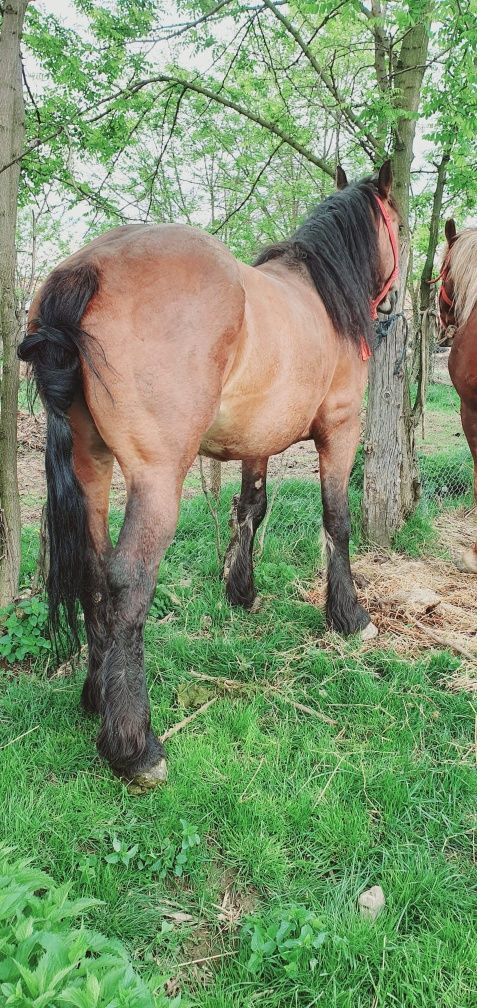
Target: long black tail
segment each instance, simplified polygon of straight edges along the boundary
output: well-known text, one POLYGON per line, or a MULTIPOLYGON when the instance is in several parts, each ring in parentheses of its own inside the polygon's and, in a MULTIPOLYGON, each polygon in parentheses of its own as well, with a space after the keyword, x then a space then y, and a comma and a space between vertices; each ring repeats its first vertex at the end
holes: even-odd
POLYGON ((47 488, 47 523, 49 539, 49 571, 47 580, 50 632, 57 651, 70 644, 75 648, 79 647, 78 602, 85 577, 89 543, 86 504, 81 486, 74 472, 72 456, 73 439, 67 413, 75 397, 82 389, 81 358, 95 371, 91 356, 91 337, 81 328, 80 323, 87 306, 99 286, 97 267, 85 265, 56 269, 46 281, 42 294, 37 317, 29 321, 28 333, 18 349, 18 356, 31 364, 37 387, 47 412, 47 437, 45 457, 47 488))

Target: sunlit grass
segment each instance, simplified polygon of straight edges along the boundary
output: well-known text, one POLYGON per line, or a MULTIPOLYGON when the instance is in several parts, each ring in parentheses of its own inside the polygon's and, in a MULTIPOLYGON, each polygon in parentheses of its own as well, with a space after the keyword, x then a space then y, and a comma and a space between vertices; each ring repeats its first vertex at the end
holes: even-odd
MULTIPOLYGON (((264 603, 256 616, 228 609, 219 577, 210 517, 202 496, 185 503, 176 538, 161 569, 160 580, 176 601, 162 591, 146 633, 147 669, 155 727, 161 732, 191 712, 178 707, 178 689, 194 681, 194 671, 215 679, 239 680, 243 688, 227 692, 209 682, 201 684, 216 700, 206 713, 168 742, 170 778, 165 789, 134 799, 95 754, 96 722, 80 713, 79 696, 84 670, 59 679, 36 675, 3 676, 0 718, 2 832, 8 843, 49 871, 57 882, 70 881, 75 895, 93 895, 105 901, 90 917, 94 925, 125 940, 138 968, 149 975, 157 969, 174 978, 200 1008, 323 1006, 470 1008, 475 1004, 477 880, 474 830, 477 789, 474 746, 474 709, 468 695, 447 693, 440 682, 459 662, 445 654, 410 663, 379 650, 363 655, 351 641, 340 656, 320 650, 324 614, 303 601, 296 584, 310 582, 319 564, 320 486, 289 480, 278 495, 255 578, 264 603), (314 911, 328 937, 317 954, 317 966, 290 975, 272 952, 257 975, 249 972, 250 940, 239 922, 228 927, 219 917, 224 891, 230 884, 258 927, 298 905, 314 911), (183 878, 151 872, 146 855, 161 852, 166 837, 177 846, 183 831, 182 819, 201 836, 201 845, 192 853, 183 878), (358 894, 373 883, 383 886, 387 907, 374 925, 361 919, 355 906, 358 894), (126 852, 138 846, 129 864, 108 861, 116 837, 126 852), (334 723, 298 711, 289 700, 303 703, 334 723), (171 920, 170 911, 190 914, 190 921, 171 920), (206 957, 207 964, 179 965, 206 957)), ((35 533, 26 529, 24 540, 24 577, 33 566, 35 533)), ((225 540, 232 487, 223 489, 221 523, 225 540)), ((353 491, 354 549, 358 547, 359 494, 353 491)), ((425 544, 428 527, 417 530, 415 518, 407 539, 425 544)))

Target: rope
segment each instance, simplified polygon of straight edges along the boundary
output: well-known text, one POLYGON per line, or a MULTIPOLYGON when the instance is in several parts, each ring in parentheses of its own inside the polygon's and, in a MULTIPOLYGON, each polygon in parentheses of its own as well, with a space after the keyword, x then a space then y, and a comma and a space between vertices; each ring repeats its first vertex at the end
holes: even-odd
POLYGON ((397 313, 393 313, 379 320, 375 325, 375 351, 394 329, 399 319, 403 319, 403 328, 404 332, 403 349, 401 355, 395 362, 393 371, 394 377, 402 377, 403 373, 402 368, 406 356, 409 333, 409 328, 406 316, 402 311, 397 313))

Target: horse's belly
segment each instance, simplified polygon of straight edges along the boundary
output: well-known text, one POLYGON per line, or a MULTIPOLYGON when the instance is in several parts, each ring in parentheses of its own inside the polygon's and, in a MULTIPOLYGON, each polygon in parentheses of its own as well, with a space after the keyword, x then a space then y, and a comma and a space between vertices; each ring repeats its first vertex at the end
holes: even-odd
POLYGON ((252 399, 245 393, 239 397, 223 397, 215 420, 202 439, 200 450, 202 454, 225 461, 230 460, 257 457, 267 457, 280 453, 292 444, 310 437, 310 427, 321 400, 317 389, 310 389, 308 396, 303 394, 303 389, 294 397, 279 395, 282 390, 276 389, 274 394, 252 399))

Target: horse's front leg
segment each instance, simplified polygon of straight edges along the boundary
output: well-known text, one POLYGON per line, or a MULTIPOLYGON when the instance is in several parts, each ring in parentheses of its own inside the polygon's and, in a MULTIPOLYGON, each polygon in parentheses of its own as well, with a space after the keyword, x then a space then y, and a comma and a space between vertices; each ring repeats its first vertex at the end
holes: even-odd
POLYGON ((360 428, 358 407, 353 413, 346 411, 345 416, 339 411, 328 416, 326 426, 320 429, 316 442, 320 457, 320 472, 327 565, 327 590, 326 613, 328 623, 331 628, 345 635, 353 634, 362 631, 364 637, 371 637, 378 633, 366 610, 359 604, 350 568, 349 541, 351 528, 348 495, 349 478, 359 440, 360 428))
POLYGON ((143 633, 145 621, 154 595, 158 565, 175 533, 180 497, 178 481, 166 472, 149 473, 147 482, 133 485, 128 497, 125 519, 117 544, 107 560, 107 574, 112 606, 111 642, 103 664, 102 724, 97 742, 99 752, 109 763, 114 771, 131 782, 139 789, 149 789, 167 778, 164 748, 151 729, 150 707, 145 678, 143 633))
POLYGON ((226 585, 226 594, 231 605, 251 609, 256 599, 253 572, 253 548, 255 534, 265 515, 267 506, 266 487, 266 478, 268 458, 246 459, 242 464, 242 479, 240 496, 234 499, 232 509, 232 537, 225 556, 223 574, 226 585))

